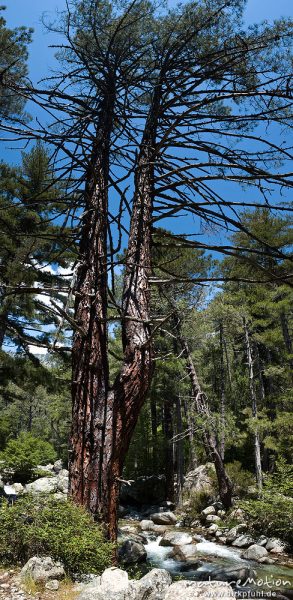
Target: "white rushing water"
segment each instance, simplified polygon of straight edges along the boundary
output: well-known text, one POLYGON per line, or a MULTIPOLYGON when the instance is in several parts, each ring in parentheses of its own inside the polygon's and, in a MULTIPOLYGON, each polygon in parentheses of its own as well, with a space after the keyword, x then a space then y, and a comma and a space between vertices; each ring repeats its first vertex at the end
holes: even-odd
MULTIPOLYGON (((145 546, 147 553, 148 560, 157 566, 168 570, 169 571, 174 572, 180 570, 181 563, 171 558, 167 558, 172 550, 172 546, 160 546, 161 536, 160 536, 155 539, 149 539, 147 545, 145 546)), ((237 562, 244 562, 240 557, 240 552, 235 549, 230 549, 218 544, 206 540, 202 537, 202 541, 196 544, 196 548, 199 554, 198 555, 215 557, 221 559, 225 559, 234 564, 237 562)))
POLYGON ((155 563, 157 567, 163 568, 167 570, 172 572, 178 570, 178 562, 173 559, 167 557, 173 548, 169 546, 159 546, 162 536, 160 536, 153 540, 150 539, 145 547, 146 548, 148 560, 153 563, 155 563))
POLYGON ((238 560, 239 562, 243 562, 240 556, 239 551, 232 549, 226 547, 216 543, 207 541, 204 541, 197 544, 196 547, 197 551, 202 554, 221 558, 225 558, 233 560, 233 561, 238 560))

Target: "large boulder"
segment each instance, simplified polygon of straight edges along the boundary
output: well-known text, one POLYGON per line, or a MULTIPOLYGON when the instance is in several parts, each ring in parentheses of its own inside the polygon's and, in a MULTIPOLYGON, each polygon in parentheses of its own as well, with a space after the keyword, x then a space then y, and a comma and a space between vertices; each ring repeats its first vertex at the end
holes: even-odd
POLYGON ((57 477, 57 489, 64 494, 68 494, 69 482, 69 473, 66 469, 62 469, 59 473, 57 477))
POLYGON ((177 519, 173 512, 163 512, 161 513, 156 513, 152 514, 150 518, 155 524, 162 525, 171 525, 176 523, 177 519))
POLYGON ((166 592, 171 584, 172 580, 170 574, 166 571, 162 569, 153 569, 138 581, 129 581, 127 572, 116 568, 111 568, 105 570, 101 577, 97 577, 83 588, 76 600, 164 600, 166 592))
POLYGON ((136 564, 145 561, 147 557, 147 552, 146 552, 144 544, 140 541, 132 539, 127 539, 122 545, 119 549, 118 554, 119 561, 126 565, 136 564))
POLYGON ((136 594, 137 582, 133 582, 129 581, 127 572, 117 568, 113 567, 105 570, 100 578, 95 578, 95 580, 84 586, 82 592, 78 595, 77 600, 136 600, 136 594))
POLYGON ((38 557, 36 556, 31 558, 24 566, 21 571, 21 579, 25 580, 28 577, 32 578, 36 583, 45 583, 49 580, 59 580, 65 578, 65 571, 63 566, 61 562, 56 562, 50 557, 38 557))
POLYGON ((162 569, 153 569, 143 577, 137 582, 137 587, 136 596, 135 600, 164 600, 166 592, 168 588, 172 583, 172 579, 170 574, 166 570, 162 569))
POLYGON ((249 535, 248 535, 243 534, 238 537, 232 542, 232 546, 238 547, 241 548, 247 548, 252 545, 254 544, 254 539, 249 535))
POLYGON ((216 581, 211 581, 207 583, 202 582, 188 581, 178 581, 174 583, 169 587, 163 600, 194 600, 198 599, 205 600, 229 600, 236 597, 235 596, 231 587, 228 583, 216 581))
POLYGON ((186 545, 191 544, 193 540, 192 536, 186 533, 182 532, 166 532, 162 538, 159 544, 161 546, 182 546, 186 545))
POLYGON ((139 528, 143 531, 152 531, 154 527, 154 522, 151 520, 143 519, 145 520, 140 521, 139 526, 139 528))
POLYGON ((285 552, 286 551, 286 547, 284 543, 281 540, 273 538, 274 539, 269 539, 265 547, 266 547, 267 550, 273 554, 281 554, 285 552))
POLYGON ((198 557, 198 552, 196 544, 188 544, 181 546, 175 546, 171 552, 170 557, 181 562, 186 562, 191 564, 195 566, 202 563, 201 562, 198 557))
POLYGON ((201 465, 192 471, 188 472, 185 477, 184 481, 183 490, 183 494, 188 495, 199 492, 205 492, 210 495, 212 499, 215 495, 215 489, 214 480, 215 468, 213 463, 206 463, 205 465, 201 465))
POLYGON ((34 495, 36 495, 40 493, 52 493, 57 492, 57 488, 58 486, 57 481, 57 477, 42 477, 33 482, 26 485, 25 488, 25 492, 30 493, 34 495))
POLYGON ((250 560, 254 560, 257 561, 262 558, 268 555, 268 551, 264 547, 257 544, 253 544, 242 554, 242 558, 250 560))
POLYGON ((122 484, 120 494, 120 500, 123 505, 128 504, 132 505, 159 504, 166 499, 166 478, 162 475, 155 475, 147 477, 140 477, 129 484, 122 484))
POLYGON ((247 528, 247 524, 246 523, 242 523, 234 527, 229 530, 226 536, 227 540, 227 543, 231 543, 234 542, 239 535, 239 534, 244 532, 247 528))

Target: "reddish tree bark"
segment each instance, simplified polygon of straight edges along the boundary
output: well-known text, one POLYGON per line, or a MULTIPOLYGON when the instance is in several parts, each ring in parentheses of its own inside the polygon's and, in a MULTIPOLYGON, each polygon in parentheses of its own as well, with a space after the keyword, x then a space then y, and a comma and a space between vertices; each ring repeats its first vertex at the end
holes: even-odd
POLYGON ((124 358, 121 370, 111 389, 109 383, 109 370, 107 352, 107 190, 109 143, 111 128, 111 110, 106 111, 107 115, 104 125, 104 130, 100 127, 101 142, 96 153, 87 187, 87 210, 84 222, 80 252, 80 266, 76 290, 75 318, 78 328, 75 334, 73 349, 73 421, 71 441, 70 472, 70 492, 74 501, 87 507, 94 516, 103 520, 107 525, 109 539, 117 540, 117 511, 120 482, 124 461, 139 414, 150 385, 153 369, 150 323, 150 301, 149 278, 151 266, 151 225, 153 190, 153 159, 157 109, 154 101, 151 113, 152 117, 147 122, 136 167, 135 186, 123 289, 122 314, 122 338, 124 358))

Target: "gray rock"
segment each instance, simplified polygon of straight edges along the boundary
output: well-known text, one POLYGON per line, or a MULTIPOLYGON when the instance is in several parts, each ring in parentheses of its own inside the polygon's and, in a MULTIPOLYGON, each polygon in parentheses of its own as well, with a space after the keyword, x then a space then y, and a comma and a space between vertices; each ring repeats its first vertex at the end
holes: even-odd
POLYGON ((250 560, 254 560, 257 561, 262 558, 266 556, 267 556, 268 552, 264 547, 257 544, 253 544, 242 554, 242 558, 250 560))
POLYGON ((159 535, 164 535, 167 529, 167 526, 154 524, 153 527, 152 531, 156 534, 159 535))
POLYGON ((137 598, 136 594, 138 585, 138 582, 131 582, 129 581, 127 572, 117 568, 113 567, 112 568, 106 569, 102 575, 101 578, 85 586, 81 593, 77 598, 77 600, 136 600, 137 598))
POLYGON ((240 533, 244 532, 247 528, 247 525, 244 523, 242 523, 238 525, 229 530, 226 537, 227 537, 227 541, 228 543, 232 543, 237 537, 239 534, 240 533))
POLYGON ((209 515, 215 515, 216 513, 216 509, 214 505, 212 505, 205 508, 205 509, 201 511, 201 515, 204 515, 202 516, 207 517, 209 515))
POLYGON ((63 461, 60 459, 56 461, 53 466, 53 469, 56 474, 59 474, 63 469, 63 461))
POLYGON ((212 514, 208 514, 206 518, 206 523, 217 523, 221 521, 221 519, 218 515, 212 514))
POLYGON ((65 494, 69 493, 68 492, 69 484, 69 475, 68 471, 64 469, 60 471, 57 477, 57 490, 65 494))
POLYGON ((260 536, 256 543, 259 545, 263 546, 267 546, 266 545, 268 541, 268 538, 266 536, 262 535, 263 536, 260 536))
POLYGON ((243 534, 238 537, 232 542, 232 546, 238 547, 241 548, 247 548, 252 545, 254 544, 254 540, 251 536, 243 534))
POLYGON ((178 532, 166 532, 162 538, 159 545, 162 546, 184 546, 192 543, 193 539, 192 536, 186 533, 178 532))
POLYGON ((21 571, 21 579, 25 579, 28 575, 37 583, 44 583, 50 580, 59 580, 65 577, 65 571, 63 566, 61 562, 56 562, 50 557, 39 557, 35 556, 30 559, 24 566, 21 571))
POLYGON ((265 556, 261 558, 257 561, 262 564, 266 564, 270 565, 275 564, 275 560, 269 557, 265 556))
POLYGON ((191 565, 196 565, 200 563, 198 556, 197 544, 189 544, 187 545, 179 546, 175 546, 170 554, 170 557, 174 558, 176 560, 183 562, 188 562, 193 564, 191 565))
POLYGON ((285 552, 285 545, 281 540, 274 538, 270 539, 269 539, 266 545, 266 549, 272 553, 273 554, 281 554, 285 552))
POLYGON ((169 587, 165 596, 164 600, 193 600, 197 599, 206 600, 227 600, 235 597, 235 596, 231 587, 228 583, 213 581, 207 583, 200 581, 201 582, 189 581, 177 581, 169 587))
POLYGON ((10 486, 15 490, 15 494, 17 495, 21 495, 23 494, 25 489, 23 485, 20 483, 14 483, 10 486))
POLYGON ((143 543, 132 539, 127 539, 122 545, 119 549, 118 553, 119 561, 126 565, 136 564, 145 561, 147 557, 147 553, 143 543))
POLYGON ((151 515, 151 519, 155 524, 162 525, 171 525, 176 523, 177 519, 173 512, 163 512, 161 513, 155 513, 151 515))
POLYGON ((193 528, 197 528, 201 526, 201 524, 199 520, 198 519, 193 521, 192 522, 190 526, 193 528))
POLYGON ((139 477, 129 485, 125 484, 122 484, 120 494, 120 500, 122 504, 132 504, 134 503, 139 505, 146 504, 158 504, 166 500, 166 478, 162 475, 154 475, 147 477, 139 477))
POLYGON ((166 570, 162 569, 153 569, 143 577, 137 582, 136 600, 164 600, 166 592, 168 588, 172 583, 172 579, 170 574, 166 570))
POLYGON ((41 493, 52 493, 57 492, 57 477, 42 477, 44 478, 40 478, 33 482, 26 485, 25 487, 25 491, 34 495, 41 493))
POLYGON ((121 526, 119 531, 123 533, 123 534, 127 534, 131 535, 133 534, 137 534, 137 527, 134 525, 124 525, 126 526, 121 526))
POLYGON ((215 468, 213 463, 206 463, 205 465, 201 465, 195 469, 187 473, 184 479, 183 491, 183 495, 188 495, 192 493, 200 492, 205 491, 208 495, 209 493, 211 498, 214 498, 215 494, 214 478, 210 475, 215 472, 215 468))
POLYGON ((59 584, 58 580, 54 579, 47 581, 46 585, 45 583, 45 588, 51 591, 57 591, 59 588, 59 584))
POLYGON ((234 583, 236 582, 243 583, 247 581, 247 579, 252 578, 256 576, 256 572, 248 566, 238 566, 234 565, 230 567, 229 566, 225 567, 221 566, 213 568, 212 572, 208 571, 206 574, 206 579, 211 578, 214 580, 218 580, 223 582, 234 583))
POLYGON ((143 519, 139 524, 139 528, 143 531, 152 531, 154 526, 154 522, 151 520, 143 519))
POLYGON ((219 530, 219 526, 215 523, 211 525, 210 526, 207 531, 210 533, 215 534, 216 534, 216 537, 218 532, 219 536, 221 536, 221 531, 217 531, 219 530))

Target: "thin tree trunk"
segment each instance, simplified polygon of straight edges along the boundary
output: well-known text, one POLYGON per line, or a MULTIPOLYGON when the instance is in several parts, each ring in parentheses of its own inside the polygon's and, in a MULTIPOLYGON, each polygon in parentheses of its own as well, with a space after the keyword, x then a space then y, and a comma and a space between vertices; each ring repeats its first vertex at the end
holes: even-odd
MULTIPOLYGON (((180 342, 186 356, 187 366, 192 388, 192 394, 196 413, 203 419, 202 428, 202 436, 204 447, 208 457, 214 462, 219 488, 219 494, 222 502, 225 508, 231 507, 232 503, 232 494, 233 486, 231 481, 226 472, 224 465, 211 424, 212 416, 209 407, 207 397, 201 389, 192 358, 187 342, 179 332, 180 342)), ((178 329, 180 328, 178 324, 178 329)))
POLYGON ((223 338, 224 340, 223 327, 223 322, 221 319, 220 324, 220 404, 221 426, 221 430, 220 451, 221 457, 224 462, 225 454, 225 437, 226 415, 226 405, 225 382, 224 354, 224 343, 223 338))
MULTIPOLYGON (((243 318, 243 324, 245 335, 246 350, 248 363, 249 373, 249 381, 250 393, 252 404, 252 415, 255 420, 257 419, 257 400, 255 388, 255 383, 253 361, 250 340, 249 331, 247 322, 245 318, 243 318)), ((259 493, 260 495, 262 491, 262 472, 261 457, 260 444, 259 431, 256 425, 254 432, 254 446, 255 462, 256 480, 259 493)))
POLYGON ((187 401, 185 399, 184 402, 184 408, 187 421, 188 428, 189 446, 189 463, 188 470, 193 470, 198 466, 198 462, 194 446, 195 442, 194 437, 194 421, 190 408, 187 401))
POLYGON ((165 445, 165 464, 166 486, 166 492, 168 500, 174 500, 174 452, 173 439, 174 433, 172 412, 173 404, 169 399, 164 401, 164 425, 165 445))
POLYGON ((227 345, 227 341, 225 336, 223 334, 223 342, 225 355, 226 361, 227 372, 228 376, 229 387, 230 393, 232 390, 232 378, 231 369, 228 351, 227 345))
POLYGON ((184 478, 184 444, 183 440, 181 436, 183 430, 182 423, 182 412, 181 399, 179 394, 176 400, 176 414, 177 432, 178 440, 176 445, 177 467, 177 491, 176 489, 177 503, 181 504, 182 499, 182 493, 184 478))

